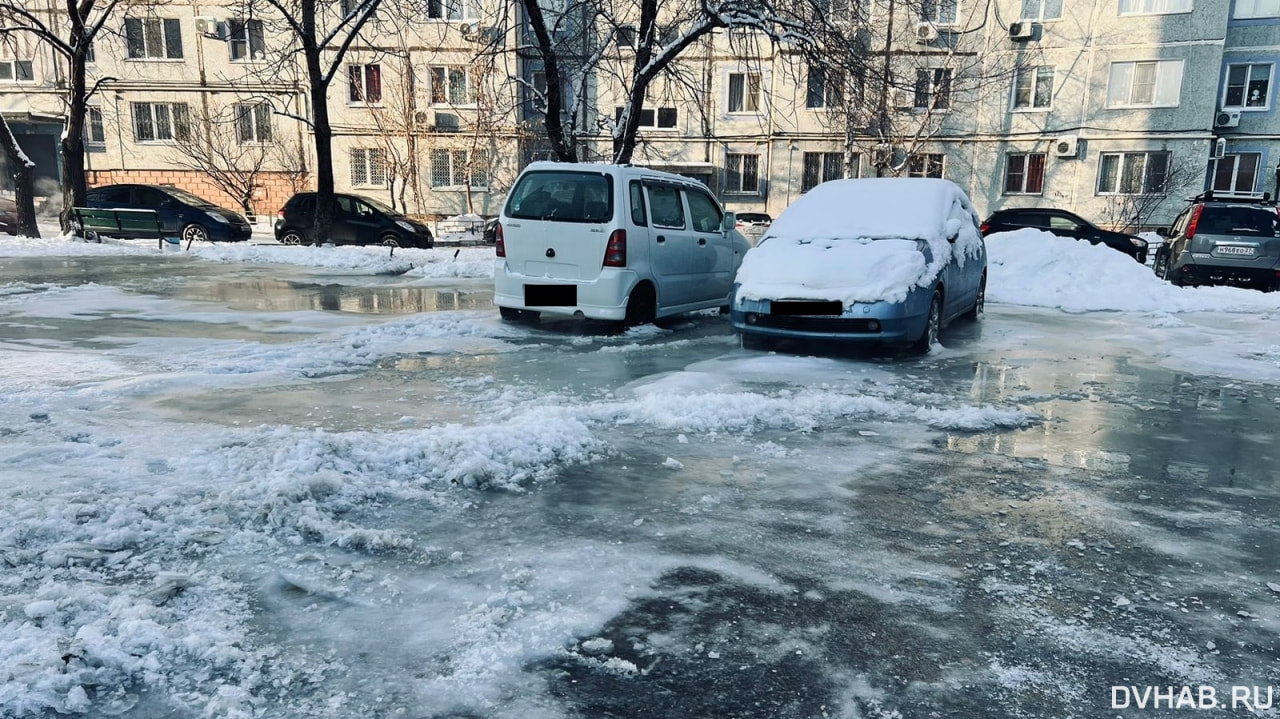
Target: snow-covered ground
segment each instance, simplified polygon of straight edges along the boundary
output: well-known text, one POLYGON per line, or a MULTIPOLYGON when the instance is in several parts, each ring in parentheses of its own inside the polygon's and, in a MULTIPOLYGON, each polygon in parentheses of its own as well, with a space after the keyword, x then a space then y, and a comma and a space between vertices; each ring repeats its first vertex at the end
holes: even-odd
POLYGON ((738 350, 723 317, 697 315, 673 330, 644 327, 619 333, 567 322, 533 328, 500 322, 492 309, 285 311, 237 295, 438 291, 460 306, 493 275, 492 248, 404 250, 227 245, 164 252, 147 243, 0 240, 0 716, 250 717, 881 716, 1099 716, 1111 684, 1263 683, 1279 611, 1274 590, 1274 462, 1267 459, 1280 375, 1274 328, 1280 294, 1170 287, 1117 251, 1022 231, 989 238, 991 312, 981 325, 956 327, 927 359, 767 355, 738 350))

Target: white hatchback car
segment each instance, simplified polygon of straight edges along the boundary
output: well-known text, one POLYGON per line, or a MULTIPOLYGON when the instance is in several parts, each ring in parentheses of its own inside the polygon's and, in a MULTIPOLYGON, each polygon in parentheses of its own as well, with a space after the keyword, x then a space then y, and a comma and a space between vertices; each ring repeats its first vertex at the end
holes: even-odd
POLYGON ((509 194, 495 230, 496 255, 503 260, 495 273, 495 302, 505 320, 531 320, 545 314, 642 324, 680 313, 728 306, 735 273, 749 245, 735 227, 735 214, 725 212, 706 186, 689 178, 637 166, 540 162, 525 167, 509 194))

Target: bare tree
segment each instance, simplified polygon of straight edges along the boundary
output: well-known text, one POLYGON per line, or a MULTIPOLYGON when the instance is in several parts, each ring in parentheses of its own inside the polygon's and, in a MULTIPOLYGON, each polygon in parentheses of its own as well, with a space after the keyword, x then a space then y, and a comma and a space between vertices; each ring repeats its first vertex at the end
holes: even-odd
POLYGON ((1102 211, 1102 222, 1118 231, 1142 232, 1146 222, 1172 197, 1179 197, 1185 193, 1198 192, 1202 186, 1204 175, 1204 164, 1191 156, 1184 155, 1174 164, 1172 153, 1163 156, 1164 168, 1148 164, 1156 161, 1156 153, 1146 153, 1141 169, 1122 172, 1122 177, 1118 178, 1120 194, 1109 195, 1102 211))
POLYGON ((48 11, 35 7, 27 0, 0 0, 0 37, 30 36, 35 38, 68 64, 68 77, 66 87, 61 93, 66 115, 65 127, 61 139, 61 168, 63 204, 60 219, 63 231, 69 230, 72 208, 84 204, 87 192, 83 130, 89 101, 102 85, 115 78, 102 77, 88 86, 86 70, 95 40, 121 4, 121 0, 64 0, 61 9, 51 3, 48 11))
POLYGON ((34 201, 34 181, 33 172, 36 165, 23 152, 4 117, 0 113, 0 147, 5 153, 15 186, 18 221, 17 231, 19 235, 36 238, 40 236, 36 221, 34 201))
POLYGON ((255 190, 259 188, 263 174, 278 156, 275 146, 269 106, 264 103, 235 104, 212 116, 203 117, 200 122, 194 124, 188 137, 176 141, 175 164, 200 173, 237 202, 246 215, 255 215, 253 203, 255 190))

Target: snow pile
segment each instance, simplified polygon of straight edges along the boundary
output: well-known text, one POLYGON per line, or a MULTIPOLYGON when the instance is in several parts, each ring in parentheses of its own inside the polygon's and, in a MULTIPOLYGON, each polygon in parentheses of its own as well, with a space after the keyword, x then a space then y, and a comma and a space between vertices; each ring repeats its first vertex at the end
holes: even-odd
POLYGON ((1000 303, 1058 308, 1070 312, 1104 311, 1173 312, 1254 312, 1280 309, 1280 293, 1263 294, 1258 291, 1227 287, 1178 288, 1156 277, 1149 267, 1134 262, 1131 257, 1108 247, 1056 236, 1044 231, 1030 228, 990 235, 986 239, 989 256, 988 300, 1000 303))
POLYGON ((929 285, 951 258, 960 263, 976 258, 981 246, 972 207, 961 189, 950 181, 912 178, 871 178, 824 182, 801 197, 775 220, 760 243, 746 254, 735 281, 741 285, 737 296, 746 299, 776 299, 787 298, 839 300, 846 305, 856 302, 902 302, 913 287, 929 285), (947 239, 956 236, 954 245, 947 239))
POLYGON ((0 257, 88 257, 137 254, 158 254, 157 243, 151 240, 140 243, 121 243, 109 240, 102 243, 85 242, 67 235, 55 235, 39 238, 13 237, 0 234, 0 257))

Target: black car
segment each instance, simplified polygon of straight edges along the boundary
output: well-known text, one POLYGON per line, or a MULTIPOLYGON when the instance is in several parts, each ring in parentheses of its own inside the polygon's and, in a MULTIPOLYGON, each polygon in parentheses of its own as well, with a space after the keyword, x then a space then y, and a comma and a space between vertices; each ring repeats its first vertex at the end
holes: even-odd
MULTIPOLYGON (((120 184, 93 188, 87 194, 86 203, 88 207, 98 209, 143 209, 156 211, 164 232, 180 237, 185 241, 248 241, 252 233, 252 227, 244 216, 236 211, 221 207, 195 195, 175 187, 134 184, 120 184)), ((127 238, 131 235, 126 231, 118 235, 127 238)))
POLYGON ((373 199, 349 194, 336 194, 330 238, 313 238, 317 194, 313 192, 295 194, 279 212, 275 226, 275 236, 280 243, 290 245, 331 243, 337 245, 382 245, 398 247, 431 248, 434 244, 433 235, 427 226, 373 199))
POLYGON ((1057 236, 1088 241, 1094 244, 1105 245, 1129 255, 1141 264, 1146 262, 1148 247, 1147 241, 1133 235, 1103 229, 1069 211, 1049 208, 1000 209, 981 223, 982 236, 1025 228, 1041 229, 1057 236))
POLYGON ((16 235, 17 231, 17 205, 13 200, 0 197, 0 230, 10 235, 16 235))

